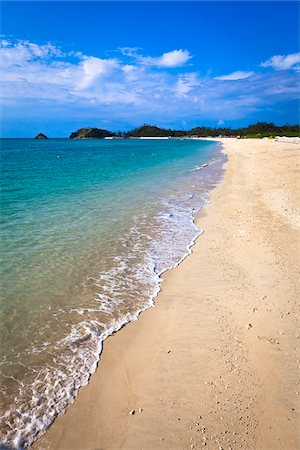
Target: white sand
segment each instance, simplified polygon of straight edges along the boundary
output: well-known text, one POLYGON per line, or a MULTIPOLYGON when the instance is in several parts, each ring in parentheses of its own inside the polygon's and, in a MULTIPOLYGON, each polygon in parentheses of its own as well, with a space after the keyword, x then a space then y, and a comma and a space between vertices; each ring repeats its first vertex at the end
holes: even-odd
POLYGON ((205 233, 198 238, 193 253, 178 267, 165 274, 165 281, 154 308, 144 313, 138 321, 130 324, 106 341, 99 368, 88 386, 82 389, 77 399, 64 416, 58 418, 45 435, 34 444, 35 449, 188 449, 192 448, 229 449, 291 450, 300 448, 299 429, 299 347, 300 341, 299 320, 300 278, 299 199, 300 187, 299 182, 300 144, 262 140, 245 140, 223 139, 224 149, 229 158, 224 181, 213 192, 210 204, 203 209, 198 221, 205 233))

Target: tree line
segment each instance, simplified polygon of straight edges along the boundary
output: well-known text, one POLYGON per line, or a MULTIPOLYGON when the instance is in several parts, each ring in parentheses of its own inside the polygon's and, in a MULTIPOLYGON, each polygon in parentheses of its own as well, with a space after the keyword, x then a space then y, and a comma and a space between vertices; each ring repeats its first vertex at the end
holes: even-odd
POLYGON ((201 126, 195 127, 189 130, 173 130, 169 128, 162 128, 152 125, 145 124, 127 132, 118 131, 117 133, 97 128, 82 128, 71 134, 69 138, 74 139, 104 138, 107 137, 130 138, 151 137, 189 137, 193 136, 202 137, 215 137, 224 136, 246 138, 257 138, 281 136, 289 136, 291 137, 300 136, 300 125, 288 125, 278 126, 271 122, 259 122, 243 128, 217 127, 217 128, 201 126))
POLYGON ((300 125, 291 125, 287 124, 282 126, 278 126, 271 122, 257 122, 259 123, 249 125, 248 127, 236 128, 234 129, 230 127, 215 127, 217 128, 201 126, 195 127, 189 130, 177 130, 167 129, 145 124, 132 130, 122 134, 125 138, 136 137, 181 137, 188 136, 211 137, 225 136, 240 137, 259 137, 292 136, 300 136, 300 125))

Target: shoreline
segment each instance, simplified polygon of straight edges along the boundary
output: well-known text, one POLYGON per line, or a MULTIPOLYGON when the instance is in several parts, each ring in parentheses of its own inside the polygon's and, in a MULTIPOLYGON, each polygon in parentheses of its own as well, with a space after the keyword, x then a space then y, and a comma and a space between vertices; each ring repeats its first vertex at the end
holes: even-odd
MULTIPOLYGON (((197 238, 190 254, 175 268, 164 272, 161 290, 155 300, 156 307, 148 309, 135 321, 128 324, 105 342, 99 367, 87 386, 82 388, 74 404, 69 407, 66 414, 57 418, 46 434, 36 441, 32 448, 68 449, 119 448, 220 448, 268 448, 297 448, 296 423, 296 407, 288 409, 293 402, 291 394, 300 389, 294 385, 297 370, 291 354, 286 357, 282 355, 295 350, 295 325, 290 325, 291 315, 284 309, 292 307, 293 301, 288 295, 297 291, 296 280, 292 287, 290 282, 282 292, 274 288, 270 268, 278 265, 281 255, 275 251, 281 245, 276 234, 264 253, 261 247, 270 235, 264 214, 270 211, 269 218, 279 221, 279 235, 284 234, 295 243, 297 222, 292 211, 278 206, 278 196, 269 189, 261 195, 257 205, 244 204, 243 199, 250 197, 245 189, 237 196, 237 187, 242 187, 240 170, 236 171, 241 163, 245 174, 250 160, 252 172, 246 177, 245 184, 250 184, 256 195, 255 170, 260 173, 262 169, 255 161, 256 157, 263 161, 267 170, 272 162, 279 174, 286 169, 285 182, 290 183, 292 169, 282 154, 280 164, 266 152, 289 152, 289 158, 295 160, 298 149, 288 143, 276 142, 255 142, 220 139, 229 158, 225 163, 227 170, 221 182, 210 194, 210 202, 196 214, 196 223, 205 232, 197 238), (288 305, 280 304, 286 327, 290 333, 277 329, 277 315, 273 317, 273 327, 268 335, 262 331, 254 338, 253 331, 261 328, 270 315, 267 309, 278 312, 279 304, 275 307, 268 300, 270 292, 277 296, 287 290, 288 305), (282 399, 279 380, 285 364, 290 364, 289 382, 282 399), (247 241, 228 247, 230 225, 234 236, 248 236, 247 241), (249 289, 253 280, 255 289, 268 307, 259 308, 249 289), (274 380, 267 380, 265 357, 274 370, 274 380), (266 230, 265 240, 260 238, 256 221, 261 221, 266 230), (251 260, 258 255, 261 259, 257 273, 253 269, 251 260), (264 198, 264 211, 254 210, 264 198), (283 350, 281 342, 288 339, 290 343, 283 350), (242 156, 241 148, 250 153, 242 156), (224 197, 229 204, 224 206, 224 197)), ((298 269, 293 260, 284 262, 295 275, 298 269)), ((295 185, 293 195, 290 188, 283 198, 296 195, 295 185)), ((288 248, 296 256, 296 245, 288 248)), ((272 183, 273 174, 266 181, 272 183)), ((293 320, 300 316, 294 313, 293 320)))
MULTIPOLYGON (((152 216, 145 223, 145 230, 141 225, 138 232, 137 240, 127 239, 134 246, 142 236, 148 237, 150 244, 144 239, 144 246, 141 241, 136 254, 140 255, 136 260, 136 271, 129 270, 128 278, 125 270, 128 266, 128 262, 123 265, 121 261, 131 254, 130 250, 118 259, 118 263, 113 271, 117 281, 107 282, 112 295, 116 283, 122 284, 124 280, 126 285, 118 287, 124 289, 123 294, 129 291, 135 292, 136 306, 126 310, 109 322, 99 337, 97 327, 83 322, 83 326, 88 325, 92 335, 85 334, 90 343, 91 351, 87 344, 85 350, 78 348, 81 359, 80 363, 76 363, 76 350, 73 357, 65 367, 65 372, 58 373, 53 370, 53 375, 45 380, 44 396, 39 397, 39 390, 43 384, 43 376, 41 375, 41 384, 36 392, 33 381, 33 399, 40 397, 38 402, 34 401, 29 403, 30 417, 30 424, 26 413, 20 418, 16 418, 16 422, 10 422, 9 409, 4 404, 2 409, 6 412, 6 420, 3 426, 3 444, 25 447, 29 446, 49 428, 56 417, 65 413, 69 404, 74 401, 80 388, 88 384, 91 374, 95 372, 101 355, 103 341, 109 336, 119 330, 129 322, 137 319, 140 313, 153 306, 155 298, 160 290, 161 278, 162 273, 179 265, 184 258, 191 252, 190 248, 194 245, 195 240, 200 233, 199 229, 195 224, 195 214, 207 201, 209 193, 221 178, 224 158, 220 150, 220 145, 213 142, 203 142, 198 146, 206 149, 206 158, 201 153, 187 168, 174 185, 174 189, 170 189, 167 196, 162 196, 163 201, 159 209, 154 207, 153 211, 160 211, 152 222, 156 230, 155 234, 150 223, 152 216), (130 275, 134 273, 142 273, 143 283, 139 287, 136 278, 130 275), (126 278, 134 284, 126 283, 126 278), (154 238, 149 239, 150 235, 154 238)), ((81 300, 77 311, 83 314, 84 310, 81 300)), ((14 421, 13 411, 19 408, 17 402, 12 409, 12 418, 14 421)), ((71 334, 69 342, 73 342, 71 334)), ((63 356, 60 360, 63 366, 63 356)), ((29 387, 29 383, 23 383, 29 387)), ((26 406, 22 410, 26 411, 26 406)))

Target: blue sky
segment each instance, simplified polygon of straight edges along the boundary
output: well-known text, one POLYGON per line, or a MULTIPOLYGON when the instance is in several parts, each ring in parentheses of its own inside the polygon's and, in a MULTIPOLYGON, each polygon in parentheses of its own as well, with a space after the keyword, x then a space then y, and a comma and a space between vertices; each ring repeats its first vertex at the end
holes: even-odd
POLYGON ((89 126, 101 127, 113 130, 125 130, 143 123, 151 123, 166 127, 189 128, 198 125, 211 125, 241 126, 258 121, 272 121, 278 124, 299 122, 300 61, 299 44, 299 4, 295 2, 124 2, 23 2, 2 2, 1 47, 1 136, 30 137, 41 131, 50 136, 67 136, 78 127, 89 126))

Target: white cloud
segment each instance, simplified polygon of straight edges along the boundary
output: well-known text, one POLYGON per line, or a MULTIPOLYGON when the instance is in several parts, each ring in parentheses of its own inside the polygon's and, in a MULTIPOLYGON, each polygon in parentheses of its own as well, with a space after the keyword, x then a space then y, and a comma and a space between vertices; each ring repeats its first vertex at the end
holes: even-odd
POLYGON ((131 57, 137 57, 138 55, 138 51, 142 49, 138 47, 122 47, 118 49, 123 55, 131 57))
POLYGON ((6 39, 0 45, 0 56, 1 64, 0 77, 2 104, 5 115, 9 109, 13 117, 21 116, 26 109, 26 117, 52 117, 57 120, 57 110, 65 120, 77 114, 81 117, 104 117, 112 123, 117 119, 131 122, 171 120, 177 121, 206 118, 216 121, 221 117, 226 120, 243 117, 260 108, 287 99, 296 99, 299 91, 299 81, 294 71, 281 71, 262 73, 251 78, 252 72, 236 72, 215 79, 209 75, 203 76, 194 69, 192 73, 187 66, 184 70, 177 69, 174 74, 173 67, 178 67, 190 59, 189 51, 176 50, 155 58, 137 55, 136 49, 125 49, 122 56, 119 51, 118 58, 100 58, 93 55, 84 55, 80 51, 64 52, 56 46, 50 43, 41 45, 26 41, 13 41, 6 39), (241 80, 237 83, 229 83, 228 80, 241 80))
POLYGON ((115 59, 107 59, 107 60, 94 57, 90 56, 90 57, 85 56, 80 64, 80 68, 78 68, 82 70, 82 76, 79 83, 77 87, 79 89, 84 89, 90 87, 95 81, 101 77, 107 76, 107 75, 111 74, 114 70, 119 68, 119 62, 115 59))
POLYGON ((5 39, 1 39, 0 43, 1 47, 5 47, 10 45, 10 42, 5 39))
POLYGON ((135 71, 136 70, 136 66, 129 64, 125 64, 122 68, 122 70, 126 73, 131 73, 135 71))
POLYGON ((11 42, 7 40, 0 40, 0 65, 11 65, 16 64, 21 65, 31 61, 38 60, 43 60, 54 57, 63 57, 64 55, 60 49, 49 43, 44 45, 38 45, 34 43, 27 41, 21 41, 11 42))
POLYGON ((139 61, 143 64, 146 65, 159 67, 166 68, 178 67, 184 65, 188 60, 192 58, 189 51, 180 49, 181 50, 174 50, 170 52, 165 53, 159 57, 139 57, 139 61))
POLYGON ((238 80, 242 80, 251 77, 255 73, 251 71, 237 71, 230 74, 221 76, 215 77, 216 80, 233 81, 238 80))
POLYGON ((271 67, 276 70, 278 70, 299 69, 300 57, 300 52, 298 53, 291 54, 285 55, 275 55, 270 58, 264 62, 260 64, 262 68, 263 67, 271 67))
POLYGON ((225 124, 224 120, 220 119, 222 120, 220 120, 217 122, 217 126, 224 126, 225 124))
POLYGON ((161 67, 175 67, 180 66, 186 63, 191 57, 190 53, 186 50, 175 50, 164 54, 160 57, 158 62, 161 67))
POLYGON ((195 73, 190 73, 186 74, 183 74, 179 75, 177 83, 176 82, 175 92, 177 96, 185 96, 194 88, 199 85, 199 82, 197 78, 197 74, 195 73))

